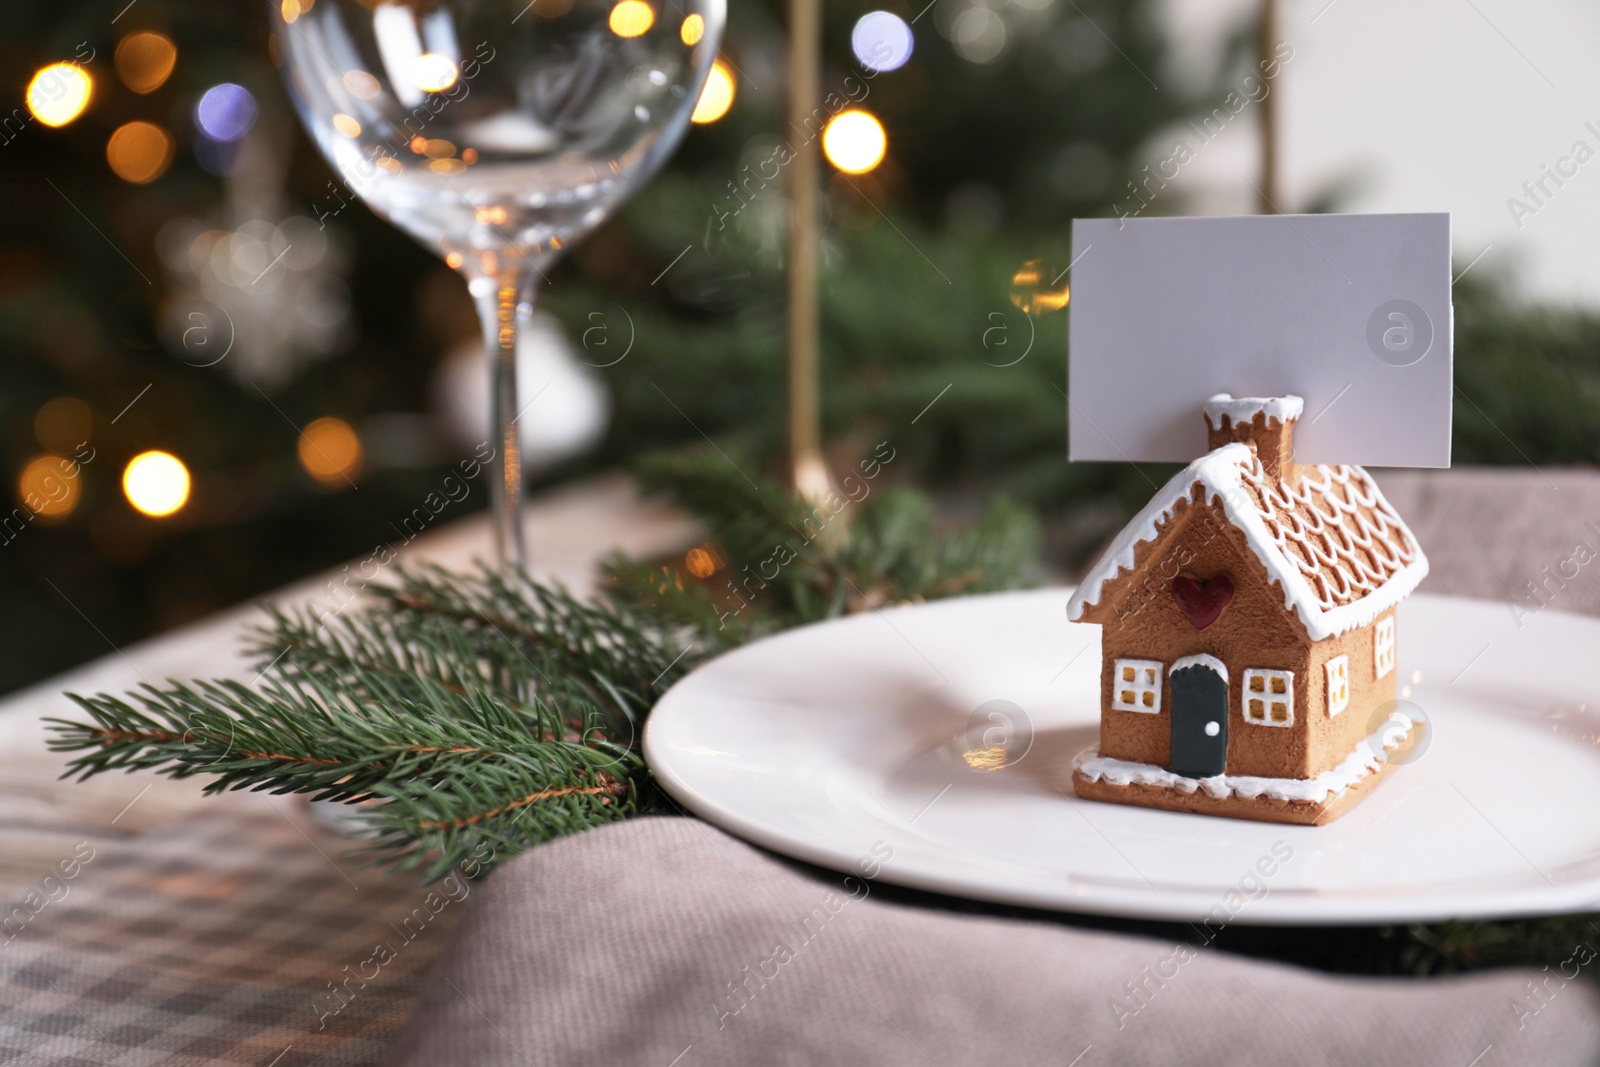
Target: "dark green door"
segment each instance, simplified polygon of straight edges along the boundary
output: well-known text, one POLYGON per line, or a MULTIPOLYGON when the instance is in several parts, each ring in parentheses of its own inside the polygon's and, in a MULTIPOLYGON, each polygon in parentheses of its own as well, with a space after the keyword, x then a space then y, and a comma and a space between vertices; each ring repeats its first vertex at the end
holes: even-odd
POLYGON ((1170 771, 1194 779, 1224 774, 1227 741, 1228 703, 1227 682, 1214 666, 1190 663, 1170 674, 1171 698, 1171 746, 1170 771))

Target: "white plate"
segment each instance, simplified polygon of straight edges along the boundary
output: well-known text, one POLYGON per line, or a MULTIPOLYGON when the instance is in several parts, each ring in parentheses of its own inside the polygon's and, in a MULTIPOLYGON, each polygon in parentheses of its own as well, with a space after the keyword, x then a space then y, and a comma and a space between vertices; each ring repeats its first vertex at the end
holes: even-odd
POLYGON ((1518 623, 1507 604, 1415 595, 1400 608, 1399 671, 1432 723, 1432 742, 1418 761, 1397 768, 1368 798, 1330 826, 1302 828, 1079 801, 1069 783, 1072 758, 1097 740, 1099 628, 1067 623, 1067 589, 941 601, 802 628, 741 648, 697 669, 666 694, 647 721, 645 755, 667 791, 698 815, 762 846, 815 863, 912 887, 1007 903, 1140 918, 1248 923, 1379 923, 1579 911, 1600 905, 1600 621, 1545 610, 1518 623), (975 709, 996 698, 1016 703, 1031 723, 1032 744, 1020 760, 998 771, 975 771, 960 758, 975 709))

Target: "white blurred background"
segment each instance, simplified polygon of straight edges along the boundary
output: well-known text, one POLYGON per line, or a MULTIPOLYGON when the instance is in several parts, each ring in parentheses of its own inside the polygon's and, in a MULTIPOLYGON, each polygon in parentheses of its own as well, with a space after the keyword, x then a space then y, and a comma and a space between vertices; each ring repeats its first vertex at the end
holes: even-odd
MULTIPOLYGON (((1451 211, 1458 270, 1479 258, 1473 269, 1501 273, 1524 295, 1554 302, 1600 305, 1600 27, 1600 5, 1590 0, 1403 0, 1283 0, 1278 34, 1295 49, 1279 76, 1281 209, 1298 212, 1336 192, 1339 211, 1451 211), (1579 140, 1596 154, 1559 186, 1546 177, 1540 205, 1522 187, 1571 154, 1579 140), (1513 220, 1511 197, 1534 210, 1513 220)), ((1248 108, 1184 167, 1173 184, 1197 214, 1228 214, 1254 211, 1254 195, 1242 179, 1257 179, 1259 126, 1248 108)), ((1167 0, 1166 25, 1178 50, 1172 68, 1158 77, 1196 83, 1214 70, 1223 40, 1259 10, 1255 0, 1167 0)), ((1173 137, 1159 135, 1146 148, 1151 163, 1169 157, 1173 137)))

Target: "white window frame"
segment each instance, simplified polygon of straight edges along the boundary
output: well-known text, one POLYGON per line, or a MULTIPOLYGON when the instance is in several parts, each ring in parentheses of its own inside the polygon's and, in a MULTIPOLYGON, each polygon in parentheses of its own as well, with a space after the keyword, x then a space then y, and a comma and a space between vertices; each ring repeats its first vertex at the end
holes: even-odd
POLYGON ((1374 662, 1375 676, 1380 679, 1392 672, 1395 666, 1395 617, 1391 614, 1378 620, 1374 628, 1374 662))
POLYGON ((1160 661, 1140 659, 1122 658, 1114 661, 1111 697, 1113 710, 1159 715, 1161 708, 1162 677, 1165 665, 1160 661), (1134 675, 1130 681, 1126 676, 1129 670, 1134 675))
POLYGON ((1350 698, 1349 683, 1349 655, 1339 655, 1328 660, 1325 665, 1327 684, 1327 700, 1328 714, 1330 718, 1336 716, 1348 707, 1350 698))
POLYGON ((1291 727, 1294 722, 1294 674, 1290 671, 1267 669, 1248 669, 1244 672, 1243 687, 1240 694, 1242 715, 1246 722, 1255 725, 1275 727, 1291 727), (1280 707, 1284 715, 1280 718, 1275 714, 1280 707), (1276 690, 1274 683, 1282 683, 1281 691, 1276 690))

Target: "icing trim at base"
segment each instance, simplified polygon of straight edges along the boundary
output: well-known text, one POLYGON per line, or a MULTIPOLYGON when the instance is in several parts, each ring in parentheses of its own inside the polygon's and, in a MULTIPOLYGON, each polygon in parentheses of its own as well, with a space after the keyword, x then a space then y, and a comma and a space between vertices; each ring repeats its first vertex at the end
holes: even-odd
POLYGON ((1097 748, 1086 751, 1074 761, 1074 770, 1089 782, 1105 781, 1118 786, 1133 784, 1170 788, 1189 795, 1202 789, 1211 797, 1221 799, 1231 795, 1247 799, 1263 796, 1277 800, 1323 803, 1331 796, 1338 796, 1384 765, 1375 753, 1377 744, 1386 750, 1402 747, 1415 725, 1408 716, 1396 710, 1380 729, 1356 745, 1349 755, 1334 768, 1307 779, 1220 775, 1201 779, 1188 778, 1157 766, 1099 756, 1097 748))

